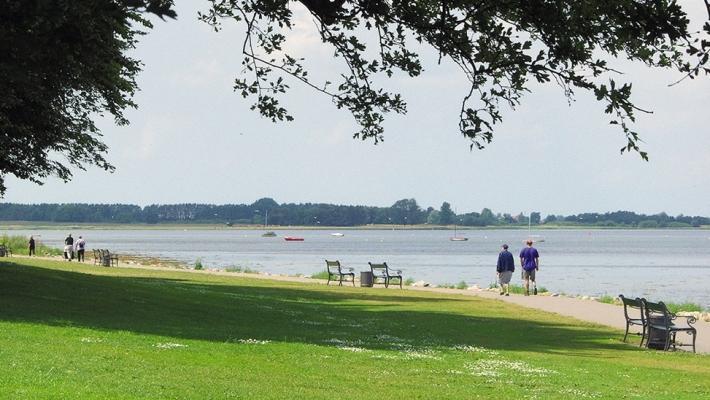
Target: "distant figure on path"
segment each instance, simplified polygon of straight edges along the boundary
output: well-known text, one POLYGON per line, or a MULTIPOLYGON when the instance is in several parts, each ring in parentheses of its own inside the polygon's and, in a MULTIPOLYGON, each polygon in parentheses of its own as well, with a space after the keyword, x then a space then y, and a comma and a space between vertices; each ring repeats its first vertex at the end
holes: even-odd
POLYGON ((496 268, 500 290, 500 295, 509 296, 509 283, 515 269, 513 255, 508 250, 508 244, 503 244, 501 252, 499 254, 496 268))
POLYGON ((28 244, 28 255, 31 256, 36 255, 35 252, 35 241, 33 237, 34 236, 30 236, 28 244))
POLYGON ((522 268, 525 290, 525 295, 529 296, 529 284, 532 280, 535 295, 537 294, 536 281, 535 277, 536 273, 539 269, 539 253, 533 246, 533 241, 528 239, 526 242, 527 247, 522 249, 520 253, 520 259, 522 268))
POLYGON ((79 236, 79 237, 75 245, 77 254, 77 261, 79 262, 83 262, 84 260, 85 247, 86 243, 82 236, 79 236))
POLYGON ((73 248, 74 240, 71 235, 72 234, 68 234, 67 238, 65 239, 64 256, 65 259, 71 261, 73 258, 74 254, 73 248))

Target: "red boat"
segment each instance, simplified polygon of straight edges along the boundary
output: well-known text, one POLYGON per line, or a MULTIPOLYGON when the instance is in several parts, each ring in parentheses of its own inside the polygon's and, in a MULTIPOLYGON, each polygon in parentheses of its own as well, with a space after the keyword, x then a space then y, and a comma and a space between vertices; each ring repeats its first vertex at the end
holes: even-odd
POLYGON ((299 237, 295 237, 288 236, 284 237, 284 240, 289 241, 304 241, 304 238, 299 237))

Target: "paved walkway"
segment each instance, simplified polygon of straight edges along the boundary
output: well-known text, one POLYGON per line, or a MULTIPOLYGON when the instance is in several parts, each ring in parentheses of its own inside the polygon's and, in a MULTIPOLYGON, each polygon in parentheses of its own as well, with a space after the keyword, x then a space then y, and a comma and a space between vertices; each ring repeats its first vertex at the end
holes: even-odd
MULTIPOLYGON (((623 330, 625 329, 625 320, 622 306, 597 302, 597 301, 566 297, 538 296, 525 296, 521 295, 501 296, 497 292, 464 290, 442 290, 438 288, 413 288, 419 290, 466 294, 504 301, 526 307, 547 311, 574 318, 583 321, 591 322, 623 330)), ((696 352, 701 353, 710 353, 710 322, 698 321, 693 326, 697 329, 696 352)), ((691 337, 682 333, 678 335, 678 340, 687 344, 691 337)))

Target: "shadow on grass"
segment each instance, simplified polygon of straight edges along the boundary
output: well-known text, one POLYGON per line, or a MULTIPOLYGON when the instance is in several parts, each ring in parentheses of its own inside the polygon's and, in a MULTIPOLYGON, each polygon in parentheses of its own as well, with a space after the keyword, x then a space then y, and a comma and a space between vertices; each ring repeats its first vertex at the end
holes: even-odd
POLYGON ((470 345, 496 349, 572 354, 611 348, 622 351, 635 351, 632 347, 610 340, 610 330, 569 324, 533 311, 523 312, 513 306, 473 297, 469 299, 429 293, 425 295, 357 289, 344 290, 315 285, 311 288, 286 283, 275 286, 267 282, 209 283, 199 278, 182 280, 143 277, 103 276, 0 262, 0 320, 107 330, 117 330, 179 338, 225 342, 249 338, 263 340, 320 344, 342 341, 373 349, 391 349, 393 342, 413 347, 470 345))

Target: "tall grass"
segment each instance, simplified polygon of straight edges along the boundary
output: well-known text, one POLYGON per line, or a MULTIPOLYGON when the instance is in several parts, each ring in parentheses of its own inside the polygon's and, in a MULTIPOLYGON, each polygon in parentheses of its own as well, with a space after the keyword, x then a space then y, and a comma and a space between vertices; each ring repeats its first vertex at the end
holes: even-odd
POLYGON ((670 312, 674 313, 681 312, 701 312, 705 311, 703 307, 698 304, 690 302, 685 302, 679 303, 669 302, 665 303, 670 312))
MULTIPOLYGON (((509 292, 515 294, 523 294, 525 293, 525 289, 522 285, 514 284, 509 284, 509 292)), ((549 291, 545 287, 539 286, 536 288, 538 289, 538 293, 546 293, 549 291)), ((499 287, 497 283, 492 283, 489 285, 489 289, 493 289, 499 287)), ((530 291, 532 294, 533 290, 533 286, 531 285, 530 285, 530 291)))
POLYGON ((231 266, 224 269, 226 270, 224 271, 229 272, 238 273, 257 274, 260 272, 259 271, 248 268, 250 267, 235 266, 231 266))
POLYGON ((322 270, 322 271, 315 273, 310 276, 310 278, 315 279, 319 279, 328 280, 329 278, 329 274, 327 270, 322 270))
MULTIPOLYGON (((0 244, 5 246, 7 248, 14 254, 28 255, 29 238, 21 235, 11 235, 3 234, 0 238, 0 244)), ((46 256, 61 255, 63 250, 44 245, 35 237, 35 253, 39 256, 46 256)))

